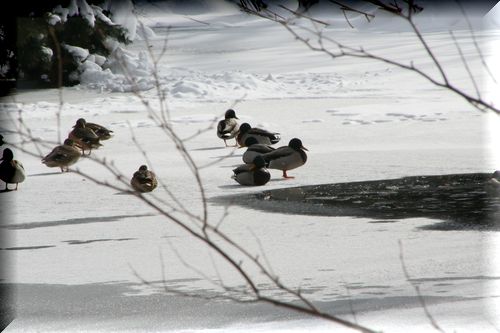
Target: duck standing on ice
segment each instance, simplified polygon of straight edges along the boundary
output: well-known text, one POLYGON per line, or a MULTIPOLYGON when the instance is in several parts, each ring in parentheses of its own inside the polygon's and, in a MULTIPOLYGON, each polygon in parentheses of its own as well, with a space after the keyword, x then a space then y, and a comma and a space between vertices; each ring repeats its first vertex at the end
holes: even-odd
POLYGON ((225 119, 220 121, 217 126, 217 136, 224 140, 225 146, 228 147, 226 140, 234 138, 237 134, 239 130, 239 125, 237 121, 240 118, 237 118, 234 109, 228 109, 225 113, 225 119))
POLYGON ((263 144, 270 145, 275 144, 280 141, 280 137, 279 133, 271 132, 263 129, 257 128, 252 128, 250 124, 244 122, 240 127, 239 132, 236 138, 237 142, 240 147, 244 147, 246 139, 250 137, 254 137, 258 143, 263 144))
POLYGON ((0 179, 6 183, 6 188, 2 191, 9 191, 8 184, 16 184, 15 190, 19 189, 18 188, 18 184, 24 181, 26 176, 25 175, 24 167, 22 165, 19 161, 13 159, 14 156, 12 150, 8 148, 3 149, 3 154, 0 165, 0 179))
POLYGON ((82 118, 81 117, 78 121, 84 124, 86 128, 88 128, 92 130, 99 138, 99 140, 107 140, 111 138, 113 134, 112 135, 113 131, 108 129, 105 127, 101 125, 94 123, 86 122, 86 120, 82 118))
POLYGON ((266 162, 268 168, 282 170, 284 178, 295 178, 287 175, 287 171, 297 168, 305 164, 307 160, 307 154, 304 152, 309 150, 302 146, 301 140, 297 138, 293 138, 287 146, 280 147, 271 152, 262 155, 262 156, 266 162))
POLYGON ((265 184, 269 181, 271 177, 269 171, 265 167, 266 162, 260 154, 254 158, 253 163, 241 165, 234 169, 232 178, 236 180, 239 184, 243 185, 252 186, 260 186, 265 184))
POLYGON ((81 155, 80 151, 74 146, 74 142, 70 139, 66 139, 63 145, 56 146, 53 150, 42 159, 42 163, 49 167, 60 167, 61 172, 68 171, 68 167, 76 163, 81 155))
POLYGON ((73 130, 69 133, 68 138, 73 140, 76 146, 77 146, 82 150, 82 154, 84 154, 85 150, 89 150, 89 156, 92 149, 95 149, 103 145, 99 141, 99 136, 90 128, 86 126, 86 122, 83 118, 79 118, 73 128, 73 130))
POLYGON ((154 172, 148 169, 146 165, 141 165, 139 169, 133 175, 131 181, 131 185, 136 191, 141 192, 151 192, 156 188, 158 184, 156 176, 154 172))

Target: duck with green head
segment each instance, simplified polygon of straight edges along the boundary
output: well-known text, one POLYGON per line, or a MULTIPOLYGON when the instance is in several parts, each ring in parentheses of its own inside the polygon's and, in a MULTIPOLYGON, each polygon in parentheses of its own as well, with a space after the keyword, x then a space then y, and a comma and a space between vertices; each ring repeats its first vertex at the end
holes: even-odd
POLYGON ((288 146, 280 147, 271 152, 262 155, 262 156, 266 162, 267 167, 271 169, 277 169, 283 171, 283 178, 295 178, 287 175, 287 171, 297 168, 305 164, 307 160, 307 155, 304 151, 308 151, 302 144, 301 140, 297 138, 292 138, 294 139, 290 140, 288 146))
POLYGON ((224 140, 225 146, 228 147, 226 140, 234 138, 237 134, 239 129, 239 125, 237 121, 240 118, 237 118, 234 109, 228 109, 225 113, 224 119, 219 121, 217 127, 217 136, 224 140))
POLYGON ((280 141, 280 134, 275 132, 270 132, 261 128, 251 127, 251 125, 247 123, 242 123, 239 129, 239 132, 236 138, 237 142, 240 147, 245 147, 245 142, 247 138, 252 137, 256 139, 258 143, 263 144, 270 145, 275 144, 280 141))
POLYGON ((266 162, 261 155, 257 155, 251 163, 238 166, 237 168, 233 169, 233 174, 232 178, 237 182, 242 185, 251 186, 258 186, 265 185, 270 179, 270 173, 265 167, 266 162))
POLYGON ((26 177, 24 167, 19 161, 15 160, 12 150, 8 148, 3 149, 3 154, 0 165, 0 178, 5 184, 5 189, 2 191, 9 191, 8 184, 17 184, 14 190, 18 190, 18 184, 24 181, 26 177))

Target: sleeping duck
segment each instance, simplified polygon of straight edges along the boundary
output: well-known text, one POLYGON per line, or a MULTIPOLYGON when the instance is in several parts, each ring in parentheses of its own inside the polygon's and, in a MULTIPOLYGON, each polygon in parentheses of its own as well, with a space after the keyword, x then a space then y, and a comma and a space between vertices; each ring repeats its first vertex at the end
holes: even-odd
POLYGON ((91 128, 87 127, 84 119, 80 118, 73 127, 73 130, 69 133, 68 138, 73 140, 76 146, 82 150, 82 154, 84 154, 85 150, 89 150, 89 156, 92 149, 95 149, 103 145, 99 141, 99 137, 91 128))
POLYGON ((284 178, 294 178, 287 175, 287 171, 294 169, 301 166, 305 164, 307 160, 307 156, 305 152, 307 150, 302 144, 301 140, 297 138, 293 138, 287 146, 280 147, 271 152, 262 155, 265 161, 268 168, 282 170, 284 178))
POLYGON ((271 177, 269 171, 265 167, 265 161, 261 155, 256 156, 251 164, 247 164, 241 165, 234 169, 232 178, 236 180, 239 184, 243 185, 252 186, 260 186, 265 184, 269 181, 271 177))
POLYGON ((56 147, 47 155, 42 159, 42 163, 49 167, 59 167, 61 170, 61 172, 68 171, 68 167, 76 163, 81 155, 80 151, 74 146, 74 141, 71 139, 65 139, 64 144, 56 147))
POLYGON ((247 123, 243 123, 240 127, 239 132, 236 138, 237 142, 241 148, 245 146, 245 142, 248 137, 254 137, 258 143, 267 145, 276 144, 280 139, 279 133, 270 132, 266 130, 258 128, 253 128, 247 123))
POLYGON ((98 136, 100 140, 107 140, 111 138, 112 136, 113 131, 108 129, 105 127, 101 125, 94 123, 86 122, 86 120, 82 118, 81 118, 77 120, 85 124, 85 127, 90 129, 94 131, 94 133, 98 136))
POLYGON ((217 136, 222 139, 223 139, 226 147, 228 146, 226 140, 234 138, 237 134, 239 129, 239 125, 237 121, 240 118, 237 118, 234 109, 230 109, 225 112, 225 119, 220 121, 217 126, 217 136))
POLYGON ((263 144, 259 144, 256 138, 251 136, 245 140, 245 146, 248 147, 242 158, 244 163, 252 163, 254 159, 257 155, 260 155, 271 152, 275 150, 275 148, 268 145, 263 144))
POLYGON ((19 189, 17 184, 22 182, 26 179, 24 168, 20 162, 13 159, 14 156, 12 150, 8 148, 3 149, 3 154, 0 165, 0 179, 5 182, 6 187, 5 187, 4 191, 9 191, 8 184, 16 184, 15 190, 19 189))
POLYGON ((131 181, 131 185, 136 191, 141 192, 150 192, 156 188, 158 184, 156 176, 154 172, 148 169, 146 165, 141 165, 139 169, 133 175, 131 181))

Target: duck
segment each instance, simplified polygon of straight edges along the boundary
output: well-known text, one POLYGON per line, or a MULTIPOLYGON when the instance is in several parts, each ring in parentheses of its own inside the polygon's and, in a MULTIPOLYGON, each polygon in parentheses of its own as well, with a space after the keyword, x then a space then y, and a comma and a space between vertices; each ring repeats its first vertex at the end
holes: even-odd
POLYGON ((88 156, 92 150, 92 149, 96 149, 103 145, 98 141, 100 141, 99 137, 93 130, 86 126, 85 119, 81 118, 76 121, 76 123, 73 127, 73 130, 69 133, 68 138, 73 140, 76 146, 82 150, 82 154, 85 154, 85 150, 89 150, 88 156))
POLYGON ((303 146, 301 140, 297 138, 292 138, 289 142, 288 146, 284 146, 277 148, 273 151, 262 155, 262 156, 266 162, 266 166, 271 169, 277 169, 283 171, 283 178, 295 178, 287 175, 287 171, 297 168, 305 164, 307 160, 307 154, 304 152, 309 150, 303 146))
POLYGON ((42 163, 49 167, 60 167, 61 172, 69 171, 69 167, 77 162, 81 155, 80 150, 76 148, 73 140, 68 138, 64 141, 63 145, 56 146, 49 154, 42 158, 42 163))
POLYGON ((239 130, 239 125, 237 121, 240 119, 236 117, 236 112, 232 109, 228 109, 225 113, 224 119, 219 121, 217 127, 217 136, 224 140, 225 146, 228 147, 227 140, 235 138, 239 130))
POLYGON ((113 135, 113 131, 108 129, 105 127, 101 125, 94 123, 88 122, 83 118, 81 118, 76 121, 84 124, 86 128, 88 128, 94 131, 94 133, 98 136, 100 140, 106 140, 110 139, 113 135))
POLYGON ((145 192, 150 192, 154 190, 158 184, 156 176, 154 172, 148 169, 146 165, 141 165, 138 170, 134 173, 130 183, 134 190, 144 193, 145 192))
POLYGON ((252 163, 254 159, 257 155, 260 155, 271 152, 275 150, 275 148, 265 144, 259 144, 256 138, 251 136, 245 140, 245 146, 248 147, 242 157, 244 163, 252 163))
POLYGON ((245 140, 249 137, 255 137, 259 144, 263 144, 270 145, 278 143, 280 140, 280 133, 272 132, 263 129, 257 128, 252 128, 250 124, 246 123, 242 123, 239 129, 239 132, 236 138, 237 142, 241 148, 245 146, 245 140))
POLYGON ((26 177, 24 168, 22 164, 18 161, 14 159, 14 155, 12 150, 8 148, 3 149, 3 153, 0 165, 0 179, 5 182, 6 186, 4 191, 10 191, 7 184, 17 184, 14 190, 18 190, 18 184, 24 181, 26 177))
POLYGON ((265 167, 266 163, 264 159, 261 155, 257 155, 254 159, 251 164, 243 164, 232 170, 234 174, 233 174, 232 178, 237 182, 242 185, 251 186, 261 186, 266 184, 270 180, 271 176, 269 172, 265 167))
POLYGON ((500 189, 500 170, 497 170, 493 172, 490 179, 487 182, 488 185, 492 187, 496 187, 500 189))

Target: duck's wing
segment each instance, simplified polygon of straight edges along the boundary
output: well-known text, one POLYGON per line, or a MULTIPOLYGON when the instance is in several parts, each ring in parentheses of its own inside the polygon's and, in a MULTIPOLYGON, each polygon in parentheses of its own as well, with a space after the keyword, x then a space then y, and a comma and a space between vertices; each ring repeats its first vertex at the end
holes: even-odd
POLYGON ((279 133, 271 132, 268 131, 263 129, 257 128, 251 128, 248 133, 251 134, 259 135, 264 136, 271 137, 269 138, 276 136, 274 135, 279 135, 279 133))
POLYGON ((294 150, 288 146, 284 146, 276 149, 268 153, 266 153, 262 155, 263 157, 267 162, 292 155, 295 151, 296 150, 294 150))
POLYGON ((248 151, 252 151, 258 153, 263 154, 271 152, 275 150, 275 148, 268 145, 262 144, 254 144, 247 148, 248 151))
POLYGON ((11 180, 12 183, 19 183, 24 181, 26 177, 24 168, 21 162, 17 161, 18 160, 13 160, 12 163, 15 169, 14 174, 11 180))
POLYGON ((252 169, 253 165, 254 164, 243 164, 232 170, 235 176, 241 173, 250 171, 252 169))
POLYGON ((263 136, 269 138, 269 139, 272 145, 280 141, 280 133, 272 132, 270 132, 266 130, 258 128, 251 128, 248 133, 251 135, 263 136))
POLYGON ((87 123, 86 126, 86 128, 88 128, 92 130, 100 139, 105 140, 111 138, 113 131, 101 125, 93 123, 87 123))
POLYGON ((233 138, 238 130, 238 123, 233 119, 225 119, 227 120, 223 120, 219 121, 217 128, 217 133, 220 138, 233 138))

